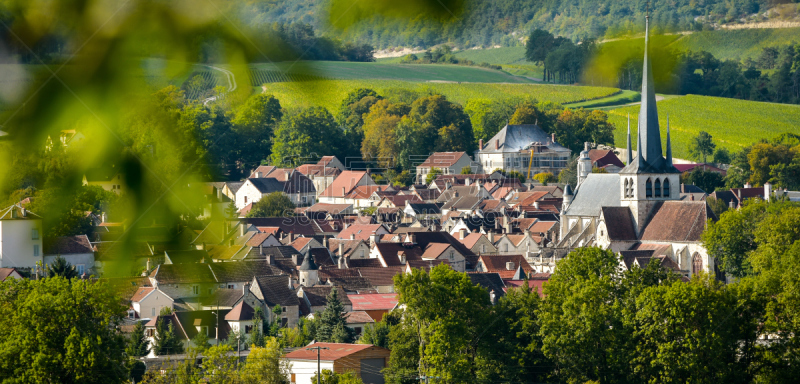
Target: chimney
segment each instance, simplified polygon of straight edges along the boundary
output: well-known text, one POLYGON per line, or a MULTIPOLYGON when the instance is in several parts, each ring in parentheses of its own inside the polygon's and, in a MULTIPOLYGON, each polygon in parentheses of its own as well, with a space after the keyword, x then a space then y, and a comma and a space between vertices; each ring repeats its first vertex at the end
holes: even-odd
POLYGON ((406 264, 407 262, 405 251, 400 251, 398 254, 399 259, 401 264, 406 264))
POLYGON ((289 232, 289 241, 292 242, 295 240, 294 233, 293 229, 292 231, 289 232))
POLYGON ((466 236, 467 230, 462 228, 462 229, 459 230, 460 236, 460 240, 464 240, 466 236))
POLYGON ((772 191, 771 188, 772 187, 770 183, 768 182, 764 184, 764 200, 768 202, 770 201, 772 191))
POLYGON ((27 217, 27 209, 24 207, 22 207, 21 210, 22 217, 27 217))
POLYGON ((539 202, 537 201, 534 202, 534 207, 535 209, 539 209, 539 202))
POLYGON ((471 185, 471 178, 467 177, 466 179, 465 177, 465 185, 467 186, 471 185))
POLYGON ((753 186, 748 182, 746 182, 744 186, 744 188, 750 188, 753 186))
POLYGON ((375 244, 380 243, 380 235, 376 233, 375 233, 371 235, 371 240, 370 245, 372 248, 375 244))
POLYGON ((244 236, 246 232, 247 223, 241 223, 240 226, 240 236, 244 236))
POLYGON ((415 234, 413 233, 409 233, 408 238, 409 242, 412 244, 416 244, 415 234))
POLYGON ((492 304, 496 304, 497 300, 496 299, 496 295, 494 290, 491 290, 490 293, 490 300, 492 304))
POLYGON ((256 172, 255 173, 256 178, 262 178, 262 172, 258 171, 256 172))
POLYGON ((692 194, 690 194, 690 201, 694 201, 694 195, 692 194))
POLYGON ((292 278, 290 274, 288 277, 288 287, 289 289, 293 289, 294 288, 293 285, 292 278))
POLYGON ((553 132, 551 135, 551 142, 554 143, 555 143, 555 136, 553 132))
POLYGON ((499 149, 499 140, 496 140, 495 143, 495 148, 496 150, 499 149))
POLYGON ((490 231, 487 233, 487 237, 490 243, 494 244, 494 232, 492 231, 490 231))
POLYGON ((479 151, 483 149, 483 140, 481 139, 479 139, 479 151))
POLYGON ((151 262, 150 258, 147 258, 146 267, 146 272, 149 272, 151 268, 151 262))
POLYGON ((340 241, 338 245, 338 253, 339 257, 343 257, 344 255, 344 249, 343 242, 340 241))
POLYGON ((322 246, 327 249, 328 247, 328 241, 327 237, 323 237, 322 246))
POLYGON ((265 261, 267 265, 273 265, 273 256, 271 255, 266 255, 265 257, 265 261))
POLYGON ((101 223, 105 223, 107 219, 107 215, 106 212, 102 212, 101 215, 101 223))
POLYGON ((222 190, 218 188, 217 187, 216 192, 218 202, 222 201, 221 200, 222 190))
POLYGON ((734 202, 732 199, 729 203, 729 209, 734 209, 735 207, 734 202))
POLYGON ((344 187, 342 187, 342 196, 344 197, 346 194, 346 188, 344 187))
POLYGON ((515 263, 513 262, 506 262, 506 269, 509 270, 515 270, 515 263))
POLYGON ((247 282, 243 284, 242 289, 243 296, 246 297, 249 290, 250 284, 251 283, 247 282))
POLYGON ((344 260, 344 256, 340 255, 337 261, 338 269, 343 269, 344 265, 343 260, 344 260))
POLYGON ((350 240, 355 240, 355 235, 356 234, 352 233, 350 235, 350 240))

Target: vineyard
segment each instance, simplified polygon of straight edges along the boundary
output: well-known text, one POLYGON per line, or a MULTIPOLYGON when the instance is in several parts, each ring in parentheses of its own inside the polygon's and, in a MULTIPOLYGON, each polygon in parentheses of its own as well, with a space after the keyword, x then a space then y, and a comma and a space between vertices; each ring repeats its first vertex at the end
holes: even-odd
POLYGON ((381 94, 388 90, 404 89, 420 94, 439 93, 451 100, 463 105, 470 99, 499 99, 515 97, 534 98, 540 101, 548 101, 562 104, 606 97, 618 92, 617 88, 564 86, 533 84, 448 83, 425 83, 388 80, 320 80, 316 81, 268 83, 265 91, 275 95, 284 107, 305 107, 317 105, 325 107, 331 111, 335 111, 346 94, 355 88, 370 88, 381 94))
POLYGON ((800 43, 800 28, 777 28, 775 29, 755 29, 721 30, 698 32, 688 35, 674 42, 670 47, 676 47, 684 50, 699 51, 708 51, 720 60, 752 57, 754 59, 759 55, 764 47, 795 43, 800 43))
MULTIPOLYGON (((669 115, 674 157, 688 159, 688 149, 692 138, 702 130, 708 132, 713 138, 718 147, 723 147, 735 151, 762 139, 771 139, 785 132, 800 134, 800 106, 748 101, 733 99, 690 95, 670 98, 658 103, 662 137, 666 137, 666 122, 669 115)), ((615 144, 622 148, 626 147, 626 136, 627 128, 626 115, 630 112, 633 141, 636 141, 636 121, 639 111, 639 105, 609 110, 609 119, 615 126, 615 144)))
POLYGON ((223 74, 219 72, 204 66, 198 66, 188 77, 186 81, 181 85, 181 89, 185 92, 185 97, 189 100, 198 100, 206 98, 212 95, 216 86, 228 86, 228 82, 223 74))
POLYGON ((259 87, 264 84, 275 83, 304 81, 321 80, 325 78, 317 76, 305 74, 290 73, 286 73, 276 70, 260 68, 250 68, 249 70, 251 85, 255 87, 259 87))
POLYGON ((486 62, 486 63, 503 65, 510 64, 529 64, 525 58, 525 47, 520 46, 518 47, 506 47, 487 49, 475 49, 463 50, 456 53, 455 56, 461 59, 466 59, 478 63, 486 62))

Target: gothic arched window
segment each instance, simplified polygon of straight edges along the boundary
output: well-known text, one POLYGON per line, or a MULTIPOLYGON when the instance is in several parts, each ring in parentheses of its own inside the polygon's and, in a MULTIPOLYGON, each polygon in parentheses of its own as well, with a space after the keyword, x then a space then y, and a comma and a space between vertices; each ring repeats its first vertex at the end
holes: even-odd
POLYGON ((655 190, 655 197, 661 197, 661 183, 660 179, 657 178, 655 182, 654 188, 655 190))
POLYGON ((629 179, 626 178, 624 182, 624 197, 626 198, 630 197, 629 188, 629 179))
POLYGON ((668 198, 669 196, 670 198, 670 186, 669 179, 665 179, 664 181, 663 188, 663 196, 668 198))
POLYGON ((693 256, 692 265, 692 275, 696 275, 703 271, 703 266, 702 259, 699 253, 695 252, 693 256))
POLYGON ((646 198, 651 198, 653 195, 652 181, 649 177, 646 182, 646 189, 645 194, 646 198))

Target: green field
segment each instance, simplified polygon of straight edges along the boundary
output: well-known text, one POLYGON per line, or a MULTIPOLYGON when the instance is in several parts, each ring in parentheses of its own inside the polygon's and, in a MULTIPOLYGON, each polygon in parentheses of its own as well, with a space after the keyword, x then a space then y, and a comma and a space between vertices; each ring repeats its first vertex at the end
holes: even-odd
POLYGON ((500 71, 475 67, 455 65, 421 64, 396 64, 349 62, 319 61, 303 61, 295 63, 287 62, 272 64, 251 64, 252 69, 297 75, 302 75, 330 79, 378 79, 411 81, 415 82, 438 81, 489 83, 528 83, 533 82, 525 78, 514 76, 500 71))
POLYGON ((695 51, 707 51, 713 54, 717 59, 731 59, 738 58, 743 59, 747 57, 756 58, 760 53, 763 47, 788 44, 793 42, 800 43, 800 28, 774 29, 756 29, 722 30, 698 32, 684 36, 670 45, 681 49, 695 51))
MULTIPOLYGON (((800 106, 748 101, 733 99, 689 95, 680 97, 674 97, 658 102, 659 118, 662 129, 662 137, 666 137, 666 121, 669 116, 673 147, 673 155, 678 158, 688 159, 688 149, 690 141, 701 130, 708 132, 713 138, 717 146, 736 151, 761 139, 771 139, 785 132, 800 134, 800 106)), ((630 113, 633 138, 636 142, 636 121, 639 111, 639 105, 609 110, 609 119, 615 126, 615 144, 622 148, 626 147, 626 135, 627 129, 626 114, 630 113)))
POLYGON ((434 92, 443 94, 450 100, 464 105, 468 100, 476 98, 497 99, 513 97, 530 97, 542 101, 550 101, 562 104, 600 98, 617 93, 619 89, 613 88, 545 85, 533 84, 443 83, 425 83, 390 80, 320 80, 316 81, 267 83, 267 92, 275 95, 284 107, 302 107, 321 105, 332 111, 337 110, 341 101, 350 90, 362 87, 374 89, 380 94, 389 89, 401 88, 421 93, 434 92))
POLYGON ((572 108, 583 108, 590 109, 588 108, 597 109, 603 107, 618 106, 640 101, 642 95, 638 92, 627 90, 622 90, 614 94, 603 98, 573 103, 566 104, 565 107, 572 108))
POLYGON ((498 64, 502 65, 507 64, 529 64, 525 58, 525 47, 519 46, 521 47, 506 47, 486 49, 472 49, 460 51, 455 54, 456 57, 470 60, 476 63, 483 63, 498 64))

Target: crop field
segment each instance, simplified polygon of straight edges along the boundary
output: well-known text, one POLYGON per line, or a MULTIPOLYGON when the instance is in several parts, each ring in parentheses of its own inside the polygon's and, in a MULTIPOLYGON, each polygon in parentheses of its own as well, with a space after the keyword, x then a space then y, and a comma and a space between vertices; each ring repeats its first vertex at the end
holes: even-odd
POLYGON ((566 104, 565 107, 572 108, 576 108, 595 109, 603 107, 615 106, 627 104, 640 101, 642 95, 638 92, 627 90, 622 90, 617 93, 603 98, 573 103, 566 104))
MULTIPOLYGON (((761 139, 771 139, 783 133, 791 133, 800 134, 800 106, 739 100, 733 99, 690 95, 679 97, 669 98, 658 103, 659 119, 662 129, 662 138, 666 138, 666 122, 669 115, 674 157, 689 159, 688 149, 690 141, 701 130, 708 132, 713 138, 718 147, 723 147, 732 151, 736 151, 761 139)), ((633 141, 636 141, 636 130, 639 105, 609 110, 609 119, 615 126, 615 144, 622 148, 626 147, 626 134, 627 130, 626 115, 630 112, 633 141)))
POLYGON ((224 75, 220 72, 207 67, 198 65, 194 71, 190 73, 186 80, 181 87, 185 92, 186 98, 192 100, 204 98, 210 96, 213 89, 220 85, 228 87, 228 83, 224 75))
POLYGON ((531 83, 532 81, 521 77, 510 75, 501 71, 469 66, 429 64, 393 64, 352 62, 317 61, 301 61, 296 63, 286 62, 271 64, 254 64, 249 67, 255 70, 278 71, 292 75, 303 75, 316 78, 335 79, 372 79, 399 80, 416 82, 437 81, 488 83, 531 83))
POLYGON ((717 59, 731 59, 738 58, 743 59, 747 57, 756 58, 764 47, 787 44, 792 42, 800 43, 800 28, 776 28, 774 29, 756 29, 722 30, 698 32, 684 36, 671 45, 682 49, 694 51, 707 51, 713 54, 717 59))
POLYGON ((347 93, 356 88, 370 88, 379 93, 393 89, 405 89, 422 94, 434 92, 443 94, 450 100, 464 105, 467 100, 476 98, 495 99, 514 97, 528 97, 543 101, 549 101, 561 104, 600 98, 615 94, 620 90, 614 88, 567 86, 535 84, 446 83, 425 83, 388 80, 319 80, 317 81, 271 83, 266 85, 266 92, 275 95, 284 107, 303 107, 319 105, 333 111, 337 110, 341 101, 347 93))

